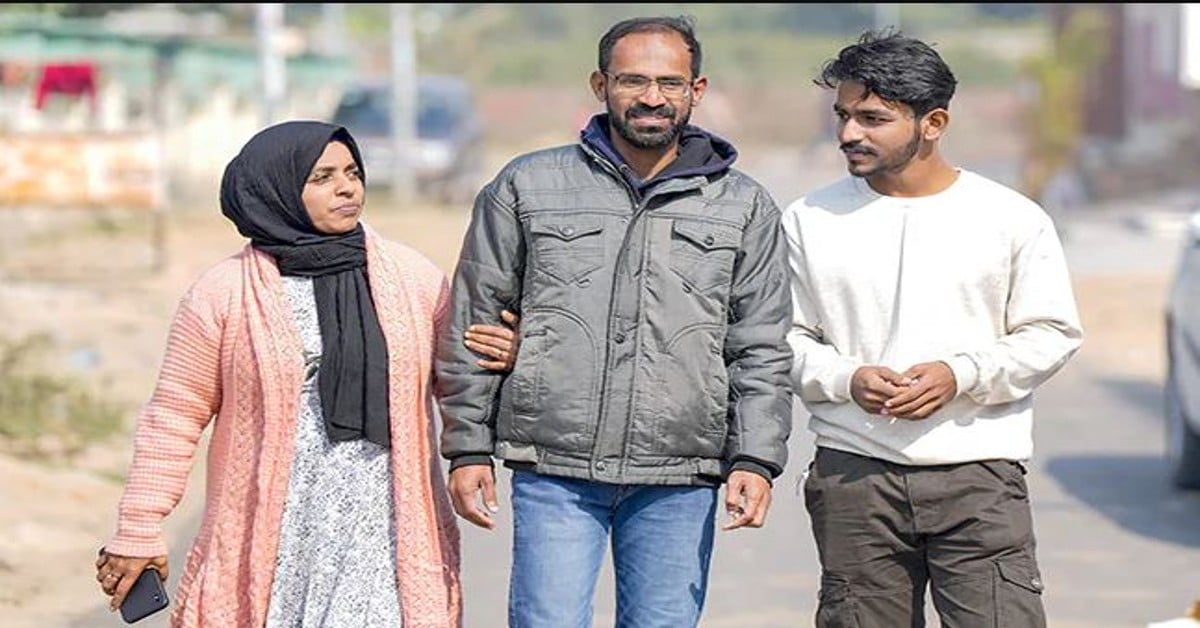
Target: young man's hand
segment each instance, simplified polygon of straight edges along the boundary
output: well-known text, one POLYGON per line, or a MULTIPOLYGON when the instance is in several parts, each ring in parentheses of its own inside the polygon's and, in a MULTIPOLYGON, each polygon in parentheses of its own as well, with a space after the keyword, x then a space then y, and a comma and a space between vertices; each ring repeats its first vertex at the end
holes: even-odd
POLYGON ((906 374, 900 374, 887 367, 881 366, 862 366, 855 371, 851 379, 851 395, 854 401, 867 412, 873 414, 884 414, 885 403, 905 391, 911 383, 910 377, 906 374))
POLYGON ((918 420, 925 419, 955 397, 957 393, 957 384, 953 372, 945 362, 938 361, 916 364, 902 374, 911 380, 911 384, 902 391, 884 402, 883 414, 909 420, 918 420))

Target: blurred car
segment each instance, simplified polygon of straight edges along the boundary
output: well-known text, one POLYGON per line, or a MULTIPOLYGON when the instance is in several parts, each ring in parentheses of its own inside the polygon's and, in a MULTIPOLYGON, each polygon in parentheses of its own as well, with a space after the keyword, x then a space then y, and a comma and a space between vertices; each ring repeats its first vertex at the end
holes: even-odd
POLYGON ((1168 299, 1166 316, 1167 372, 1164 392, 1167 429, 1167 458, 1173 482, 1181 488, 1200 488, 1200 210, 1192 214, 1186 230, 1186 242, 1176 269, 1168 299))
MULTIPOLYGON (((417 82, 416 149, 410 160, 419 197, 446 203, 471 202, 481 184, 483 156, 483 128, 471 88, 462 78, 446 75, 422 75, 417 82)), ((393 105, 390 83, 382 82, 365 82, 352 85, 345 91, 332 116, 331 123, 346 127, 359 143, 365 164, 368 186, 387 187, 392 184, 392 170, 395 160, 391 121, 393 105)))

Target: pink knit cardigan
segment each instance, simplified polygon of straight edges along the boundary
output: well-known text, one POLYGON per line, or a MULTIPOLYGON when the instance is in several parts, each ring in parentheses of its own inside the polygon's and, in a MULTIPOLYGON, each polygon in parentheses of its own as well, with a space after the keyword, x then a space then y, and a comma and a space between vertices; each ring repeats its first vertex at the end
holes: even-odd
MULTIPOLYGON (((206 501, 203 520, 182 572, 171 618, 172 628, 261 628, 265 623, 294 448, 303 363, 301 339, 292 323, 274 258, 248 246, 204 273, 181 299, 172 324, 156 388, 138 417, 133 457, 119 509, 116 535, 105 545, 113 554, 146 557, 168 554, 160 523, 181 500, 199 438, 214 417, 208 455, 206 501)), ((449 502, 434 441, 430 383, 434 335, 438 320, 445 314, 448 288, 444 274, 416 251, 384 240, 367 228, 368 276, 390 358, 390 410, 399 589, 405 628, 454 628, 460 626, 459 533, 449 502)))

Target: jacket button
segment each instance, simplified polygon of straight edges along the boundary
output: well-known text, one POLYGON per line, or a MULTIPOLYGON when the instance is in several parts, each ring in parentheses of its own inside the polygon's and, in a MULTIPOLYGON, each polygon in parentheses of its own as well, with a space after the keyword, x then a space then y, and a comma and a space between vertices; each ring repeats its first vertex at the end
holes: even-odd
POLYGON ((704 243, 709 246, 713 245, 715 241, 714 237, 711 235, 709 235, 704 238, 704 243))
POLYGON ((596 463, 596 469, 601 472, 605 471, 607 467, 606 463, 602 460, 596 463))
POLYGON ((614 337, 614 341, 618 344, 625 342, 626 336, 622 333, 617 333, 614 337))
POLYGON ((573 235, 574 231, 573 227, 568 226, 566 227, 561 228, 561 233, 564 235, 569 236, 573 235))

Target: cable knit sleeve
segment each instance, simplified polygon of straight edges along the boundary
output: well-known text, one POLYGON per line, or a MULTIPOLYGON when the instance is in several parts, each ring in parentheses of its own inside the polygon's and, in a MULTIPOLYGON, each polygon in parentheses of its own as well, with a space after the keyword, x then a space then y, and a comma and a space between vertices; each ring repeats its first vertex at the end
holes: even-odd
POLYGON ((154 391, 138 416, 131 462, 119 508, 116 534, 106 545, 107 551, 116 555, 149 557, 168 554, 162 532, 162 521, 176 506, 183 495, 200 436, 215 414, 220 404, 220 356, 223 302, 211 279, 197 282, 180 301, 171 324, 164 356, 154 391))

